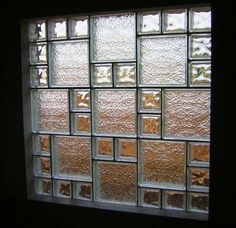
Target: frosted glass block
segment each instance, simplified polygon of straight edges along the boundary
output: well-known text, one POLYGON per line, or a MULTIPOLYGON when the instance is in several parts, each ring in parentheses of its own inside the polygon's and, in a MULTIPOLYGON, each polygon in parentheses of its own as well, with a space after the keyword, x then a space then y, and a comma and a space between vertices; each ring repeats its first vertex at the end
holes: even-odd
POLYGON ((73 39, 74 38, 81 38, 88 37, 88 17, 84 16, 86 17, 73 17, 69 18, 69 37, 73 39))
POLYGON ((139 189, 140 200, 139 203, 140 206, 151 207, 160 208, 161 206, 161 202, 160 204, 161 198, 161 193, 159 189, 154 189, 143 188, 139 189))
POLYGON ((209 62, 196 62, 194 61, 190 63, 189 67, 190 73, 190 86, 210 86, 211 82, 211 63, 209 62))
POLYGON ((113 140, 112 138, 108 138, 102 137, 103 138, 98 137, 94 137, 96 138, 93 138, 94 146, 94 157, 97 159, 102 158, 100 159, 105 159, 109 160, 113 159, 113 140))
POLYGON ((85 87, 89 87, 89 69, 88 46, 88 40, 79 40, 75 41, 63 41, 53 42, 49 44, 49 59, 50 63, 49 72, 52 86, 70 86, 77 87, 75 86, 85 87))
POLYGON ((48 87, 48 79, 47 66, 34 66, 36 67, 31 67, 30 70, 31 86, 33 88, 48 87))
POLYGON ((112 87, 112 81, 113 83, 112 74, 112 64, 95 64, 91 66, 92 73, 91 71, 92 79, 92 85, 95 87, 112 87))
POLYGON ((152 12, 143 12, 138 14, 138 33, 140 34, 144 34, 148 33, 153 34, 160 33, 160 11, 156 11, 152 12))
POLYGON ((53 180, 53 196, 68 198, 71 198, 71 183, 70 181, 58 180, 53 180))
POLYGON ((35 188, 35 193, 39 195, 51 195, 52 193, 52 184, 51 179, 41 178, 34 178, 35 188))
POLYGON ((180 210, 184 210, 185 208, 185 192, 175 191, 164 191, 164 207, 165 209, 180 210))
POLYGON ((186 73, 187 51, 187 41, 185 35, 179 35, 175 36, 147 36, 139 38, 139 46, 140 52, 139 61, 140 65, 139 70, 139 82, 140 86, 144 86, 148 87, 155 86, 171 86, 173 85, 178 86, 182 86, 186 84, 186 73))
POLYGON ((52 40, 53 39, 65 39, 67 38, 66 23, 66 18, 55 18, 57 19, 52 19, 48 21, 48 38, 52 40))
POLYGON ((118 138, 120 139, 116 139, 116 158, 117 160, 130 161, 136 161, 137 153, 137 143, 136 139, 126 139, 118 138))
POLYGON ((189 143, 189 148, 188 146, 189 152, 189 163, 190 165, 201 166, 209 166, 210 154, 210 144, 208 143, 193 142, 189 143))
POLYGON ((47 44, 45 43, 33 43, 35 44, 30 44, 30 64, 33 65, 42 64, 46 64, 47 62, 47 44))
POLYGON ((123 90, 121 89, 117 90, 113 89, 107 90, 100 90, 98 89, 93 91, 93 95, 94 113, 95 118, 93 120, 93 129, 95 134, 98 135, 126 136, 136 136, 136 89, 129 89, 123 90))
POLYGON ((71 107, 72 111, 90 111, 90 89, 73 89, 75 90, 71 90, 71 107))
POLYGON ((164 95, 164 113, 163 122, 164 120, 163 129, 163 133, 166 138, 191 139, 209 140, 210 134, 210 91, 201 89, 197 90, 185 89, 187 90, 176 90, 165 90, 164 95))
POLYGON ((188 169, 189 181, 189 189, 193 190, 197 190, 208 191, 209 189, 209 169, 207 168, 190 168, 188 169))
POLYGON ((92 32, 91 36, 92 40, 92 44, 91 48, 92 52, 92 61, 110 61, 129 60, 133 60, 135 57, 135 14, 116 14, 118 15, 97 16, 91 17, 91 26, 92 32))
POLYGON ((50 159, 51 158, 47 157, 34 156, 34 174, 35 176, 39 176, 50 177, 51 175, 51 168, 50 159))
POLYGON ((156 187, 165 188, 184 189, 185 183, 185 143, 183 142, 166 141, 150 140, 140 140, 139 145, 139 183, 142 186, 156 187))
POLYGON ((163 21, 164 33, 177 33, 186 32, 187 22, 186 10, 184 9, 176 9, 174 10, 168 10, 164 11, 163 16, 163 21))
POLYGON ((90 200, 91 202, 92 198, 92 185, 91 183, 81 182, 74 182, 73 185, 73 198, 83 200, 90 200))
POLYGON ((72 115, 72 128, 73 134, 91 135, 91 115, 88 113, 75 113, 73 114, 72 115))
POLYGON ((68 90, 61 90, 41 89, 39 90, 32 90, 32 108, 33 132, 47 132, 51 133, 55 132, 62 133, 69 133, 69 121, 68 98, 68 90))
POLYGON ((29 22, 29 41, 39 41, 46 40, 46 20, 34 20, 29 22))
POLYGON ((210 59, 211 57, 211 36, 209 35, 194 35, 190 36, 190 58, 193 59, 210 59))
POLYGON ((50 140, 48 135, 33 135, 33 153, 37 155, 41 155, 48 156, 50 155, 50 140))
POLYGON ((109 202, 127 204, 135 204, 136 200, 136 164, 121 163, 115 162, 95 162, 95 201, 109 202))
POLYGON ((203 212, 208 213, 209 205, 209 196, 208 194, 198 193, 189 193, 189 206, 188 210, 194 212, 203 212))
POLYGON ((53 177, 61 177, 70 179, 90 181, 91 179, 91 139, 88 137, 75 137, 67 136, 69 137, 59 136, 55 136, 53 139, 52 150, 53 148, 53 177))

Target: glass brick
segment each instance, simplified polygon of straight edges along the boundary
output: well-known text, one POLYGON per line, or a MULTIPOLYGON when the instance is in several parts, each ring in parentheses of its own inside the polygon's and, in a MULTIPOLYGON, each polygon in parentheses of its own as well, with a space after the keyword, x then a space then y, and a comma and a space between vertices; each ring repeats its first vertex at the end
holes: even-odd
POLYGON ((190 143, 188 148, 189 152, 189 165, 200 166, 209 166, 210 154, 210 144, 208 143, 192 142, 190 143))
POLYGON ((194 35, 190 36, 190 58, 193 59, 210 59, 211 57, 211 36, 209 35, 205 35, 206 34, 202 35, 194 35))
POLYGON ((185 192, 175 191, 166 191, 168 190, 164 191, 164 207, 165 209, 180 210, 184 210, 185 208, 185 192))
POLYGON ((118 138, 120 139, 116 139, 116 158, 117 160, 130 161, 136 161, 137 153, 137 143, 136 139, 132 139, 118 138))
POLYGON ((36 67, 31 67, 30 69, 31 85, 32 88, 48 87, 48 79, 47 66, 34 66, 36 67))
POLYGON ((158 189, 141 188, 139 190, 140 198, 139 206, 151 207, 160 208, 161 206, 160 198, 161 194, 160 190, 158 189))
POLYGON ((34 156, 34 172, 35 176, 39 176, 50 177, 51 175, 51 168, 50 159, 51 158, 47 157, 34 156))
POLYGON ((48 21, 48 28, 49 32, 48 37, 50 40, 61 39, 65 39, 67 38, 66 23, 66 18, 55 18, 57 19, 52 19, 48 21))
POLYGON ((94 87, 112 87, 112 81, 113 83, 112 74, 112 65, 110 64, 95 64, 91 66, 92 73, 91 71, 92 79, 92 83, 94 87))
POLYGON ((71 103, 71 110, 74 111, 90 111, 90 89, 73 89, 75 90, 71 90, 71 98, 72 96, 71 103))
POLYGON ((209 205, 209 196, 208 194, 200 193, 189 193, 189 203, 188 210, 194 212, 208 213, 209 205))
POLYGON ((92 199, 92 185, 91 183, 81 182, 74 182, 73 185, 73 198, 83 200, 87 200, 91 201, 92 199))
POLYGON ((94 157, 98 159, 100 158, 102 159, 106 159, 110 160, 113 159, 113 139, 111 138, 107 138, 101 137, 103 138, 98 137, 95 137, 94 140, 94 157))
POLYGON ((141 34, 146 34, 148 33, 153 34, 160 33, 160 11, 157 11, 153 12, 143 12, 138 14, 138 33, 141 34))
POLYGON ((38 19, 40 20, 34 20, 29 22, 29 41, 33 42, 34 41, 41 41, 46 40, 46 20, 42 20, 38 19))
POLYGON ((51 195, 52 193, 52 184, 51 179, 41 178, 34 178, 35 188, 35 193, 39 195, 51 195))
POLYGON ((30 44, 30 64, 33 65, 42 64, 46 64, 47 62, 47 44, 45 43, 33 43, 35 44, 30 44))
POLYGON ((53 195, 59 197, 67 198, 71 198, 71 183, 70 181, 58 180, 53 180, 53 195))
POLYGON ((207 168, 190 168, 188 169, 189 181, 189 189, 194 190, 208 191, 209 189, 209 169, 207 168))
POLYGON ((72 128, 73 134, 91 135, 91 115, 88 113, 75 113, 73 114, 72 115, 72 124, 73 124, 72 128))
POLYGON ((48 156, 50 155, 50 139, 48 135, 33 135, 33 153, 37 155, 41 155, 48 156))
POLYGON ((88 37, 88 17, 84 16, 86 17, 73 17, 69 18, 69 36, 71 39, 76 38, 84 38, 88 37))

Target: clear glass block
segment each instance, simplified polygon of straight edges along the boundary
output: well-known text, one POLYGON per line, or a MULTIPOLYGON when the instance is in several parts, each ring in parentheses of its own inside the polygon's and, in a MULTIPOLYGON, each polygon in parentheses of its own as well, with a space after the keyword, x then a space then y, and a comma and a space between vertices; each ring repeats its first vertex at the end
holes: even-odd
POLYGON ((91 35, 92 41, 91 45, 92 55, 92 61, 110 61, 131 60, 135 59, 135 43, 136 38, 135 29, 135 14, 117 14, 115 15, 95 16, 91 17, 91 29, 92 33, 91 35))
POLYGON ((139 204, 140 206, 151 207, 160 208, 161 206, 161 193, 159 189, 139 188, 139 204))
POLYGON ((137 159, 136 160, 137 154, 137 143, 136 139, 129 139, 121 138, 117 138, 115 143, 116 145, 116 160, 129 161, 134 161, 134 163, 137 159))
POLYGON ((81 182, 74 182, 73 185, 73 198, 83 200, 87 200, 91 201, 92 199, 92 185, 91 183, 81 182))
POLYGON ((35 67, 30 67, 30 71, 31 85, 32 88, 39 88, 48 87, 48 71, 47 66, 33 66, 35 67))
POLYGON ((50 81, 52 86, 60 86, 58 87, 68 86, 77 87, 75 86, 85 87, 89 87, 89 67, 88 40, 76 40, 72 41, 63 41, 51 42, 49 45, 49 67, 50 81))
POLYGON ((189 189, 193 190, 202 191, 208 191, 209 189, 209 169, 207 168, 190 168, 188 169, 189 183, 189 189))
POLYGON ((209 166, 210 156, 210 144, 208 143, 194 142, 190 142, 188 147, 189 153, 188 157, 189 159, 189 165, 200 166, 209 166))
POLYGON ((105 136, 130 136, 136 137, 136 89, 108 89, 106 90, 98 89, 93 91, 93 108, 94 106, 93 114, 94 112, 93 126, 94 134, 100 136, 98 135, 105 136))
POLYGON ((188 206, 188 210, 194 212, 201 212, 208 213, 209 207, 209 196, 208 194, 200 193, 189 193, 189 195, 188 200, 189 198, 188 206))
POLYGON ((73 17, 69 18, 69 38, 73 39, 74 38, 84 38, 88 37, 88 18, 87 16, 84 16, 80 17, 73 17))
POLYGON ((52 19, 48 21, 48 36, 49 40, 64 39, 68 38, 67 37, 66 18, 55 18, 57 19, 52 19))
POLYGON ((63 136, 54 136, 52 139, 53 161, 52 159, 53 165, 53 177, 60 178, 75 180, 87 181, 91 181, 91 137, 85 137, 63 136))
POLYGON ((180 210, 185 210, 185 200, 186 202, 185 196, 185 192, 175 191, 166 191, 168 190, 164 191, 164 207, 165 209, 180 210))
POLYGON ((34 133, 33 138, 33 153, 36 155, 40 155, 49 156, 50 154, 50 140, 49 135, 35 135, 34 133))
POLYGON ((53 180, 53 196, 67 198, 71 198, 71 183, 70 181, 60 180, 53 180))
POLYGON ((135 205, 136 199, 136 164, 123 163, 113 162, 95 162, 95 168, 94 166, 95 174, 95 201, 106 202, 118 203, 135 205))
POLYGON ((148 33, 153 34, 160 33, 160 22, 161 20, 160 15, 161 15, 160 11, 154 11, 152 12, 143 12, 138 14, 138 34, 146 34, 148 33))
POLYGON ((184 190, 185 188, 185 142, 170 141, 148 140, 140 140, 139 143, 139 182, 140 186, 155 187, 175 189, 184 190))
POLYGON ((35 176, 50 177, 51 175, 51 164, 50 164, 51 162, 49 157, 34 156, 34 174, 35 176))
POLYGON ((170 35, 168 36, 143 36, 138 39, 139 43, 138 45, 139 57, 139 67, 138 71, 139 75, 139 85, 143 87, 150 87, 173 86, 186 86, 186 77, 187 55, 187 37, 184 35, 178 35, 174 36, 170 35))
POLYGON ((47 43, 33 43, 35 44, 30 44, 30 64, 33 65, 42 64, 46 64, 47 62, 47 43))
POLYGON ((51 195, 52 193, 52 183, 51 179, 41 178, 34 178, 35 189, 35 193, 38 195, 51 195))
POLYGON ((61 133, 69 133, 69 119, 68 90, 64 89, 53 90, 51 89, 41 89, 39 90, 32 90, 31 96, 32 102, 31 100, 32 108, 32 118, 33 132, 52 133, 56 132, 61 133))
POLYGON ((73 134, 91 135, 91 117, 90 113, 73 113, 72 116, 72 128, 73 134))
POLYGON ((42 41, 46 40, 46 20, 42 20, 38 19, 40 20, 34 20, 29 22, 29 40, 30 42, 37 41, 42 41))
POLYGON ((93 138, 94 146, 94 157, 97 159, 103 159, 112 160, 113 158, 113 138, 107 138, 101 137, 103 138, 98 137, 94 137, 96 138, 93 138))
POLYGON ((162 127, 164 136, 166 138, 186 139, 205 140, 205 141, 209 140, 210 134, 210 90, 206 89, 184 89, 182 90, 168 89, 164 91, 164 114, 163 119, 164 123, 162 127))
POLYGON ((190 58, 193 59, 210 59, 211 57, 211 35, 207 35, 203 34, 204 35, 200 34, 202 35, 191 35, 190 38, 190 58))
POLYGON ((112 64, 95 64, 91 66, 92 83, 93 87, 112 87, 112 81, 113 83, 112 74, 112 64))
POLYGON ((74 111, 90 111, 90 89, 74 89, 70 91, 71 93, 71 110, 74 111))

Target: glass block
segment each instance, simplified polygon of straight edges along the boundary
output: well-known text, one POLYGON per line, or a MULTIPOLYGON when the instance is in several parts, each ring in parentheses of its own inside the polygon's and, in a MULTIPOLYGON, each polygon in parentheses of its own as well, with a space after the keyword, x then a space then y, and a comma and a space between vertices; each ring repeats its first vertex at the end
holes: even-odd
POLYGON ((69 133, 69 125, 68 94, 68 90, 61 90, 41 89, 39 90, 32 90, 32 116, 33 124, 32 122, 34 132, 45 132, 52 133, 56 132, 61 133, 69 133))
POLYGON ((92 85, 95 87, 112 87, 112 81, 113 83, 112 74, 112 65, 110 64, 95 64, 91 66, 92 73, 91 71, 92 79, 92 85))
POLYGON ((156 187, 165 188, 184 189, 185 183, 185 143, 183 142, 168 141, 148 140, 140 140, 139 145, 139 183, 141 186, 156 187))
POLYGON ((163 127, 163 131, 164 137, 168 138, 189 139, 194 139, 209 140, 210 134, 210 90, 198 89, 200 90, 192 90, 190 89, 180 90, 169 89, 164 91, 164 115, 163 120, 164 122, 163 127))
POLYGON ((58 197, 71 198, 71 183, 70 181, 58 180, 53 180, 53 195, 58 197))
POLYGON ((35 176, 41 176, 50 177, 51 175, 51 168, 50 159, 51 158, 47 157, 34 156, 34 172, 35 176))
POLYGON ((69 37, 73 39, 74 38, 81 38, 88 37, 88 17, 84 16, 86 17, 73 17, 69 18, 69 37))
POLYGON ((207 168, 190 168, 188 169, 189 175, 189 189, 194 190, 204 190, 208 191, 209 187, 209 169, 207 168))
POLYGON ((89 69, 88 40, 78 40, 76 41, 63 41, 51 42, 49 45, 49 59, 50 63, 49 72, 52 86, 70 86, 74 87, 78 86, 83 87, 89 87, 89 69))
POLYGON ((190 86, 210 86, 211 82, 211 63, 209 62, 195 62, 195 61, 190 63, 189 67, 190 73, 189 71, 190 81, 190 86))
POLYGON ((156 11, 152 12, 143 12, 138 14, 138 33, 141 34, 146 34, 148 33, 153 34, 160 33, 160 11, 156 11))
POLYGON ((41 178, 36 178, 34 179, 35 187, 35 193, 39 195, 51 195, 52 193, 52 184, 51 179, 41 178))
POLYGON ((189 163, 190 165, 209 166, 210 154, 210 144, 208 143, 190 142, 192 143, 189 143, 189 148, 188 146, 189 152, 189 163))
POLYGON ((194 8, 190 10, 190 31, 193 32, 201 32, 210 31, 211 29, 211 11, 210 7, 203 7, 199 8, 194 8))
POLYGON ((50 140, 48 135, 33 135, 33 153, 37 155, 42 155, 49 156, 50 154, 50 140))
POLYGON ((115 82, 115 86, 119 87, 126 86, 135 86, 136 84, 136 64, 134 63, 121 63, 119 64, 115 64, 114 66, 115 82))
POLYGON ((47 66, 34 66, 36 67, 31 67, 30 70, 31 83, 31 87, 33 88, 48 87, 48 79, 47 66))
POLYGON ((136 164, 123 163, 113 162, 95 162, 95 201, 109 202, 127 204, 135 204, 136 200, 136 164))
POLYGON ((81 182, 74 182, 73 185, 73 198, 83 200, 90 200, 91 202, 92 198, 92 185, 91 183, 81 182))
POLYGON ((136 139, 131 139, 120 138, 116 139, 116 158, 117 160, 132 161, 136 161, 137 153, 137 143, 136 139))
POLYGON ((156 113, 160 113, 161 111, 161 90, 159 89, 140 89, 139 92, 139 111, 141 112, 156 113))
POLYGON ((209 205, 209 196, 208 194, 200 193, 189 193, 189 206, 188 210, 190 211, 197 212, 203 212, 208 213, 209 205))
POLYGON ((95 137, 94 140, 94 154, 95 158, 99 159, 99 158, 103 159, 107 159, 109 160, 113 159, 113 139, 111 138, 107 138, 101 137, 103 138, 97 137, 95 137))
POLYGON ((140 51, 139 55, 139 61, 140 65, 139 69, 139 85, 141 86, 150 87, 154 86, 158 87, 163 86, 182 86, 186 84, 186 73, 187 51, 187 40, 185 35, 177 35, 175 36, 147 36, 139 38, 139 47, 140 51))
POLYGON ((211 57, 211 36, 209 35, 194 35, 190 36, 190 58, 193 59, 210 59, 211 57))
POLYGON ((46 40, 46 20, 34 20, 29 22, 29 41, 39 41, 46 40))
POLYGON ((48 21, 48 31, 49 29, 48 37, 50 40, 55 39, 65 39, 67 38, 66 23, 66 18, 55 18, 57 19, 52 19, 48 21))
POLYGON ((165 209, 180 210, 184 210, 185 208, 185 192, 175 191, 164 191, 164 207, 165 209))
POLYGON ((90 111, 90 89, 73 89, 75 90, 71 90, 71 110, 74 111, 90 111))
POLYGON ((47 62, 47 44, 45 43, 33 43, 35 44, 30 44, 30 64, 33 65, 42 64, 46 64, 47 62))
POLYGON ((187 22, 186 10, 184 9, 176 9, 174 10, 168 10, 164 11, 163 16, 163 27, 164 33, 177 33, 186 32, 187 22))
POLYGON ((91 115, 88 113, 75 113, 73 114, 72 115, 72 124, 73 124, 72 128, 73 134, 80 134, 87 135, 91 135, 91 115))
POLYGON ((53 151, 53 177, 61 177, 70 179, 90 181, 91 179, 91 139, 88 137, 76 137, 70 136, 66 137, 62 136, 55 136, 52 141, 53 143, 52 147, 53 151))
POLYGON ((140 190, 139 188, 140 200, 139 204, 140 206, 151 207, 160 208, 161 204, 161 198, 160 200, 161 193, 159 189, 155 189, 141 188, 140 190))
POLYGON ((135 14, 116 14, 118 15, 97 16, 91 17, 91 26, 92 32, 91 36, 92 40, 92 44, 91 48, 92 52, 92 61, 109 61, 130 60, 134 60, 135 56, 135 14))
POLYGON ((115 90, 117 89, 101 90, 98 89, 93 91, 93 98, 94 116, 97 117, 93 119, 93 129, 95 134, 98 135, 126 136, 136 136, 136 89, 131 89, 121 90, 123 89, 115 90))
POLYGON ((155 115, 141 114, 143 115, 139 115, 139 136, 142 137, 151 137, 160 138, 161 134, 161 118, 159 115, 155 115))

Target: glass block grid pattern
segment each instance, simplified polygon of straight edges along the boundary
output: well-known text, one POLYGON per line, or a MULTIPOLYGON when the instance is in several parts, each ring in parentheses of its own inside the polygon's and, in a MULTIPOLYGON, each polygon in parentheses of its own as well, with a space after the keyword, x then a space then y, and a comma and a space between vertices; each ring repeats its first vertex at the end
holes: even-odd
POLYGON ((154 208, 208 213, 210 137, 210 95, 211 73, 211 9, 207 7, 189 7, 191 8, 156 9, 150 11, 84 16, 79 15, 30 20, 28 25, 29 35, 29 62, 32 120, 32 154, 35 194, 47 197, 59 197, 98 202, 104 202, 154 208))

